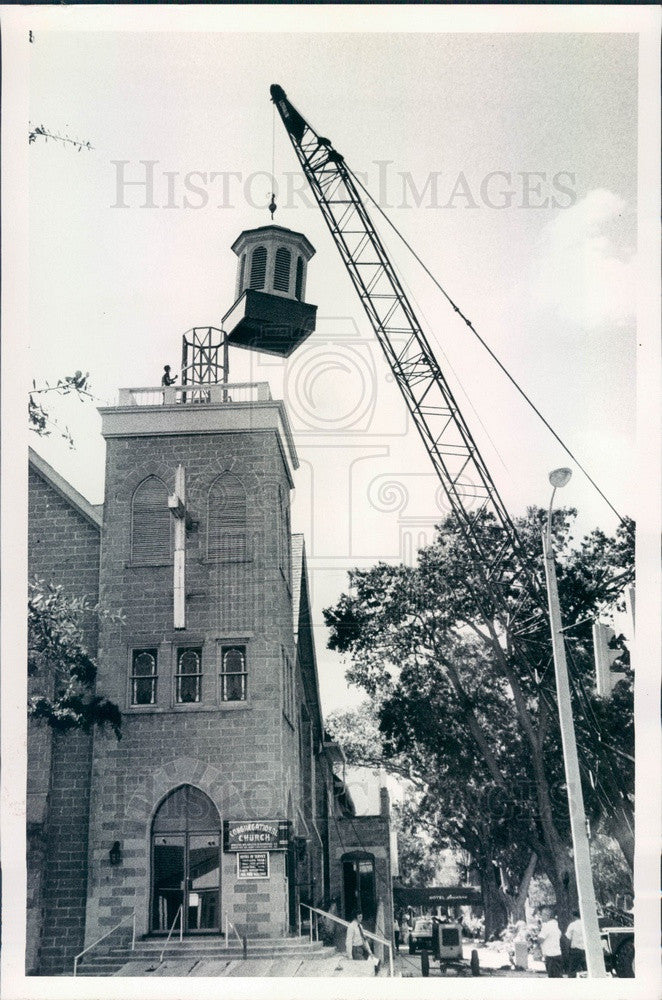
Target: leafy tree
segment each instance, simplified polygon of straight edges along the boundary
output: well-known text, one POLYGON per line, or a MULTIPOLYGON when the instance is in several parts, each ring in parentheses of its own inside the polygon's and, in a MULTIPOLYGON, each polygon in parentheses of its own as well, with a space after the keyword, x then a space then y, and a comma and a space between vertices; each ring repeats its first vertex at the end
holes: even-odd
POLYGON ((406 886, 428 886, 450 884, 459 881, 457 866, 447 849, 438 849, 434 838, 421 821, 420 804, 420 796, 410 794, 402 802, 393 804, 392 811, 393 826, 397 835, 398 852, 399 882, 406 886))
MULTIPOLYGON (((93 727, 110 725, 117 739, 121 739, 121 714, 117 704, 95 694, 96 666, 86 649, 82 637, 86 619, 95 618, 102 613, 98 605, 93 606, 84 598, 74 599, 66 596, 62 588, 36 579, 29 583, 28 598, 28 675, 30 679, 29 717, 43 721, 56 732, 65 732, 74 729, 89 732, 93 727)), ((116 620, 118 616, 109 616, 116 620)))
POLYGON ((48 394, 53 393, 59 396, 74 394, 82 401, 88 398, 94 398, 89 390, 89 373, 84 374, 78 370, 74 374, 60 378, 55 385, 51 385, 46 381, 38 386, 34 380, 28 396, 28 409, 29 429, 42 437, 49 436, 54 428, 69 443, 70 447, 74 447, 74 441, 68 427, 61 427, 56 418, 52 417, 44 402, 44 397, 48 394))
POLYGON ((89 141, 75 139, 65 135, 61 135, 52 131, 41 125, 31 126, 28 133, 29 145, 33 144, 39 138, 43 138, 46 143, 49 139, 64 144, 69 144, 79 151, 83 149, 91 150, 94 148, 89 141))
MULTIPOLYGON (((375 701, 385 754, 422 779, 442 819, 441 833, 470 851, 480 868, 483 885, 495 896, 531 873, 533 855, 552 883, 563 920, 577 902, 570 853, 567 808, 547 617, 527 577, 540 575, 540 533, 546 514, 533 508, 517 524, 523 551, 529 554, 526 574, 512 552, 505 551, 496 571, 504 601, 499 603, 485 588, 482 570, 456 522, 449 518, 440 528, 435 544, 421 551, 415 567, 380 565, 350 574, 350 589, 324 616, 331 631, 330 646, 350 656, 348 679, 366 690, 375 701)), ((588 805, 593 814, 631 813, 631 765, 625 721, 622 733, 605 733, 609 707, 589 692, 592 671, 591 622, 604 602, 615 600, 632 577, 632 527, 629 523, 612 539, 597 531, 573 547, 571 532, 576 511, 556 511, 553 524, 564 622, 569 630, 576 719, 588 805)), ((475 524, 485 550, 495 553, 503 542, 501 530, 488 514, 475 524)), ((626 855, 630 845, 625 822, 617 835, 626 855)))

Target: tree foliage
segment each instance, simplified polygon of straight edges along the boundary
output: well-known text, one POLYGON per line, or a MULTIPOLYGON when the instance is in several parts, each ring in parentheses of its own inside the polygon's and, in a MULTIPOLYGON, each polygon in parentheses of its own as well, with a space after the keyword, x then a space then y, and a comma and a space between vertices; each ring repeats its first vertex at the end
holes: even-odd
POLYGON ((98 605, 92 605, 85 599, 67 597, 61 587, 48 584, 36 578, 28 584, 28 673, 31 691, 28 704, 29 717, 45 722, 54 731, 65 732, 75 729, 88 732, 95 726, 110 726, 118 740, 121 738, 121 715, 119 707, 111 701, 95 694, 96 664, 85 648, 82 634, 86 624, 103 613, 98 605))
POLYGON ((69 443, 70 448, 75 446, 69 427, 62 427, 57 419, 51 414, 44 401, 45 396, 52 393, 61 396, 74 394, 82 401, 88 398, 92 398, 92 394, 89 390, 89 373, 83 374, 79 369, 74 374, 60 378, 54 386, 45 381, 39 385, 33 380, 32 388, 28 395, 28 409, 29 429, 43 437, 49 436, 54 430, 69 443))
MULTIPOLYGON (((440 836, 465 848, 477 859, 485 880, 495 881, 495 892, 516 887, 536 856, 553 883, 561 909, 568 911, 575 902, 563 765, 557 718, 548 618, 528 579, 541 574, 540 535, 546 512, 533 508, 517 524, 522 549, 527 555, 526 574, 514 552, 506 552, 497 569, 503 602, 485 590, 483 573, 457 524, 449 518, 441 527, 434 545, 420 551, 416 567, 380 565, 350 574, 350 590, 324 615, 331 632, 330 646, 349 656, 348 679, 364 689, 375 702, 381 736, 381 752, 420 780, 429 798, 422 804, 436 820, 440 836)), ((627 855, 631 847, 632 739, 631 676, 607 702, 596 698, 591 682, 593 672, 591 622, 606 602, 613 602, 632 578, 632 525, 625 525, 613 539, 595 530, 577 546, 573 544, 574 510, 560 510, 554 515, 555 548, 575 699, 574 705, 587 802, 592 814, 625 819, 615 834, 627 855)), ((484 516, 476 526, 484 549, 494 554, 504 539, 492 517, 484 516)))

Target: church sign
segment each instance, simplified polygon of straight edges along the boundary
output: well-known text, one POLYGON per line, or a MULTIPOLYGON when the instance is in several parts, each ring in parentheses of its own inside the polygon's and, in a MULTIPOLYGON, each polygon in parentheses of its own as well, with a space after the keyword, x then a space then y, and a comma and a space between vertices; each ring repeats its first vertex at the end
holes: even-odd
POLYGON ((270 877, 269 862, 269 851, 262 852, 241 852, 237 853, 237 878, 242 880, 257 879, 267 879, 270 877))
POLYGON ((224 821, 224 851, 228 852, 249 850, 254 847, 264 850, 286 850, 289 843, 289 820, 255 820, 253 821, 224 821))

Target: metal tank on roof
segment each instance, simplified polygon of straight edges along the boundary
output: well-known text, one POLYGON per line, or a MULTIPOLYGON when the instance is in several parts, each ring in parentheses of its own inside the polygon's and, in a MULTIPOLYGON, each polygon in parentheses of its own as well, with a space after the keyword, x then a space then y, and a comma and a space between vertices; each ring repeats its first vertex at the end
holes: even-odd
POLYGON ((223 318, 223 327, 230 345, 287 357, 314 331, 317 307, 305 302, 305 293, 307 265, 316 250, 303 234, 272 224, 242 232, 231 247, 238 258, 236 301, 223 318))

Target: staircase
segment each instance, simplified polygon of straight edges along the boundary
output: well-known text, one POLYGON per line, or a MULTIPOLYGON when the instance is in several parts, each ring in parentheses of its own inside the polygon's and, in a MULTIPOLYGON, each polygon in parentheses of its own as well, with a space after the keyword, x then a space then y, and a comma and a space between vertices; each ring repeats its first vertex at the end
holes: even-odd
POLYGON ((226 948, 224 937, 204 938, 189 937, 182 940, 172 938, 167 947, 162 965, 158 962, 166 940, 162 938, 148 938, 137 941, 133 952, 129 944, 101 946, 84 956, 78 968, 78 976, 209 975, 250 975, 253 968, 278 969, 282 966, 286 971, 266 971, 253 973, 259 975, 295 975, 302 965, 307 965, 311 960, 326 965, 338 955, 335 949, 320 942, 300 937, 247 939, 247 959, 243 959, 243 948, 235 938, 226 948))

